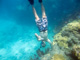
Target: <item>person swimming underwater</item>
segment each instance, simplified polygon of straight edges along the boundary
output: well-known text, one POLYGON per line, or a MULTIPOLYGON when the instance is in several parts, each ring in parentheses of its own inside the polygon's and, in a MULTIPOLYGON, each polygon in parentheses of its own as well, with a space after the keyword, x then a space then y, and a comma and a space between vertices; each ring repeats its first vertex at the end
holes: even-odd
POLYGON ((50 43, 51 44, 52 44, 50 40, 48 38, 48 23, 47 18, 44 7, 42 1, 43 0, 39 0, 40 5, 41 3, 42 14, 42 18, 38 18, 40 17, 38 16, 36 11, 33 5, 34 5, 34 0, 28 0, 29 2, 32 6, 33 12, 35 17, 35 21, 38 28, 39 28, 40 34, 39 36, 36 32, 35 35, 37 37, 38 41, 42 41, 42 43, 41 43, 44 48, 46 44, 45 43, 46 41, 50 43))

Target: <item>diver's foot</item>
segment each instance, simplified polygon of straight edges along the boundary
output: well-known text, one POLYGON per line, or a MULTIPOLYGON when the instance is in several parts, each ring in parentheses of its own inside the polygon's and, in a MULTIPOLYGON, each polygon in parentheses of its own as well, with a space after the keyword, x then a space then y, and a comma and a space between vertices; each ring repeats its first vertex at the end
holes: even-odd
POLYGON ((28 0, 31 5, 33 5, 34 4, 34 0, 28 0))
POLYGON ((42 3, 42 0, 39 0, 39 3, 42 3))

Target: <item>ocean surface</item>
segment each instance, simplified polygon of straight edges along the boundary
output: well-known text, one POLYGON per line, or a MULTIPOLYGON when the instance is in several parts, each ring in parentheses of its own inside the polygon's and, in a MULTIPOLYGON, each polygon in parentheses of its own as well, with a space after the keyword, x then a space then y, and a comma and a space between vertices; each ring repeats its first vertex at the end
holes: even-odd
MULTIPOLYGON (((36 26, 35 19, 33 13, 32 8, 28 1, 29 0, 0 0, 0 60, 29 60, 31 59, 36 60, 40 60, 40 55, 45 54, 51 49, 51 48, 50 44, 46 42, 46 47, 42 47, 41 45, 41 41, 38 41, 36 37, 35 38, 35 33, 36 33, 40 34, 39 33, 38 27, 36 26), (40 52, 41 54, 38 53, 40 52)), ((76 13, 74 12, 79 12, 80 10, 80 0, 43 0, 43 4, 45 8, 46 13, 48 20, 48 37, 51 41, 52 43, 54 38, 53 37, 56 33, 60 31, 61 27, 62 27, 68 22, 69 22, 68 18, 76 13)), ((40 18, 42 17, 41 8, 40 4, 39 4, 38 0, 34 0, 34 6, 40 18)))

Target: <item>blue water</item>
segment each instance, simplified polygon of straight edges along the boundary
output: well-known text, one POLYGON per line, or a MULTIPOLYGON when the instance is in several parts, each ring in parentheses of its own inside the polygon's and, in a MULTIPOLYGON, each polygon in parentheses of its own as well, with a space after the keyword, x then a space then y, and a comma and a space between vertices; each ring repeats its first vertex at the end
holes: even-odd
MULTIPOLYGON (((31 56, 34 60, 35 58, 35 54, 39 59, 38 53, 37 55, 37 50, 39 49, 45 53, 45 52, 47 48, 51 49, 50 45, 48 44, 50 43, 45 43, 47 44, 46 47, 41 47, 41 43, 39 40, 38 42, 35 36, 35 33, 38 33, 39 35, 39 32, 35 22, 35 20, 32 10, 31 6, 27 0, 0 0, 0 60, 30 60, 30 58, 31 56)), ((53 37, 60 29, 65 23, 64 22, 68 20, 65 20, 69 15, 74 13, 74 12, 79 10, 80 5, 80 1, 78 0, 44 0, 43 2, 46 12, 46 14, 48 18, 48 24, 49 22, 48 29, 48 36, 51 41, 53 41, 53 37)), ((41 19, 41 7, 37 0, 35 0, 35 4, 34 5, 38 14, 40 17, 41 19)))

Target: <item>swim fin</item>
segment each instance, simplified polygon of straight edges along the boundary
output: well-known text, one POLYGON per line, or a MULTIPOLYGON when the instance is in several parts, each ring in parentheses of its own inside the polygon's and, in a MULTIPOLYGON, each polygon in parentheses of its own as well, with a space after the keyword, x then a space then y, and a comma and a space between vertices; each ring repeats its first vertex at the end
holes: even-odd
POLYGON ((28 0, 31 5, 33 5, 34 4, 34 0, 28 0))
POLYGON ((42 0, 39 0, 39 3, 42 3, 42 0))

